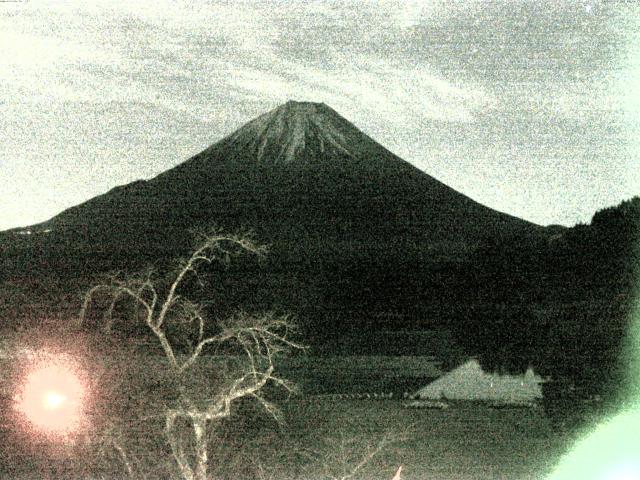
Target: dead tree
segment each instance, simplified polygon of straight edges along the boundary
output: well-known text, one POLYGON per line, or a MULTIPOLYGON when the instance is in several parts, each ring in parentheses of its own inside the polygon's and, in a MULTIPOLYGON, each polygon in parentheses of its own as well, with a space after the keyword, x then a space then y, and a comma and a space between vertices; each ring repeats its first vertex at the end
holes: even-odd
MULTIPOLYGON (((84 321, 93 302, 101 297, 105 320, 111 324, 115 306, 121 302, 129 302, 142 312, 142 320, 162 349, 176 392, 175 399, 160 407, 156 413, 164 418, 164 432, 181 475, 186 480, 206 480, 208 473, 209 460, 207 443, 210 424, 230 416, 234 403, 240 399, 251 397, 258 401, 269 414, 277 418, 279 409, 261 393, 267 384, 274 383, 291 391, 291 385, 276 374, 274 360, 279 353, 303 347, 290 339, 293 325, 289 317, 271 313, 256 315, 240 312, 224 321, 213 322, 202 305, 181 296, 181 288, 190 276, 197 276, 200 268, 213 262, 229 262, 231 257, 244 253, 263 256, 266 248, 256 243, 250 235, 213 233, 201 236, 197 245, 189 257, 181 261, 162 289, 152 270, 139 277, 122 279, 115 276, 109 281, 94 286, 86 293, 80 315, 80 322, 84 321), (203 354, 210 350, 221 359, 228 376, 212 390, 189 388, 189 374, 203 358, 203 354), (168 329, 168 324, 177 322, 187 329, 194 340, 186 353, 177 350, 177 340, 168 329), (188 425, 191 437, 187 443, 179 431, 178 421, 188 425)), ((125 467, 132 472, 122 448, 118 443, 118 452, 125 460, 125 467)))

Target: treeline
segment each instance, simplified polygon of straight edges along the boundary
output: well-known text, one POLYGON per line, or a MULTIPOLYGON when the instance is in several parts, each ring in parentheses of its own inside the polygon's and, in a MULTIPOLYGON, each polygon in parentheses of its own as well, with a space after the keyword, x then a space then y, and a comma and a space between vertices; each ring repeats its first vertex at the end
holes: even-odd
POLYGON ((590 224, 580 224, 571 228, 551 227, 543 234, 531 237, 516 237, 497 243, 486 244, 475 253, 463 271, 465 287, 453 326, 459 340, 470 354, 478 356, 486 369, 497 371, 521 371, 531 365, 543 374, 575 384, 593 394, 612 394, 618 391, 626 371, 625 347, 640 270, 640 197, 635 197, 616 206, 597 211, 590 224))

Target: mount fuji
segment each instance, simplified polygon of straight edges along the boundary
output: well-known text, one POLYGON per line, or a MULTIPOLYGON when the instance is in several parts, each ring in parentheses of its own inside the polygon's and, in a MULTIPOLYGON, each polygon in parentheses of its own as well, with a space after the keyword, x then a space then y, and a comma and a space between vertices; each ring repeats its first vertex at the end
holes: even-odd
POLYGON ((287 309, 293 304, 359 305, 400 301, 404 305, 419 303, 433 279, 428 266, 461 260, 483 242, 540 232, 544 228, 488 208, 449 187, 391 153, 326 104, 290 101, 260 116, 188 160, 148 180, 140 180, 117 188, 64 211, 44 223, 1 233, 4 278, 37 272, 51 272, 63 277, 86 276, 113 269, 130 270, 185 254, 193 229, 216 226, 227 232, 245 228, 253 230, 258 240, 270 245, 269 267, 253 275, 255 285, 279 285, 276 296, 287 309))

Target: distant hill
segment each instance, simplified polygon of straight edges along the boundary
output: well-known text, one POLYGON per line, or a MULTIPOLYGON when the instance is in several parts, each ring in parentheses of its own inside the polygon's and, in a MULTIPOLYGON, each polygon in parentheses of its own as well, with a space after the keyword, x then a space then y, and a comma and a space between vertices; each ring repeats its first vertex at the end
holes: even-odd
MULTIPOLYGON (((134 270, 148 263, 160 264, 186 251, 192 228, 216 225, 229 232, 241 228, 252 228, 259 240, 272 245, 267 266, 251 280, 244 297, 256 302, 255 289, 272 290, 265 301, 296 310, 302 305, 326 309, 355 310, 375 299, 379 310, 403 308, 425 303, 421 297, 428 288, 429 269, 436 263, 461 261, 482 244, 519 235, 540 235, 544 228, 483 206, 424 173, 384 148, 327 105, 291 101, 257 118, 185 162, 149 180, 140 180, 114 189, 63 212, 43 223, 1 234, 3 270, 6 279, 40 272, 68 278, 114 269, 134 270)), ((257 267, 243 263, 239 276, 257 267)))
POLYGON ((480 358, 484 367, 490 370, 522 372, 531 364, 541 373, 577 386, 586 394, 596 394, 606 399, 626 394, 631 357, 629 348, 638 343, 632 329, 640 282, 640 197, 635 197, 616 206, 603 209, 595 213, 590 223, 562 229, 547 237, 532 236, 486 245, 469 258, 459 276, 462 286, 460 300, 461 305, 453 325, 456 336, 467 352, 480 358))

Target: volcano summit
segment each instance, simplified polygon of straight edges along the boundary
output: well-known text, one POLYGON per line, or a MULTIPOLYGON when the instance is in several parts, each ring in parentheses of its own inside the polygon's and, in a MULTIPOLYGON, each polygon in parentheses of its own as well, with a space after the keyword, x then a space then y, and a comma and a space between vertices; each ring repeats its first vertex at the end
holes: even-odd
POLYGON ((338 155, 352 157, 357 154, 351 152, 353 141, 358 139, 362 134, 357 129, 329 107, 324 104, 289 101, 280 107, 255 119, 227 138, 231 144, 247 149, 247 153, 258 162, 277 163, 308 162, 338 155))

